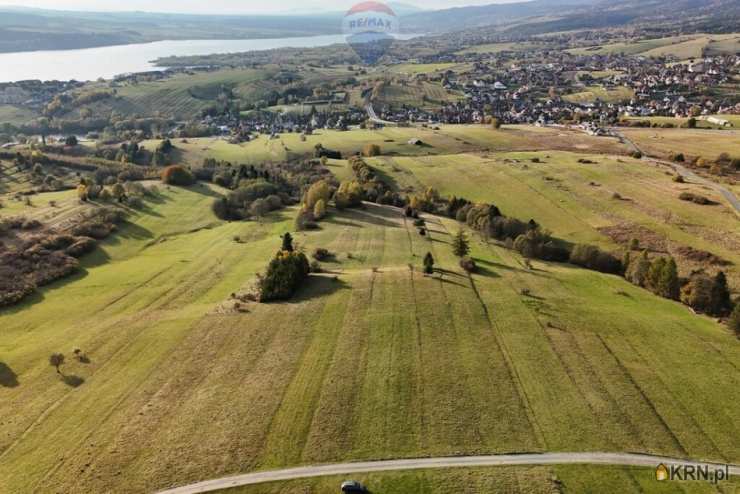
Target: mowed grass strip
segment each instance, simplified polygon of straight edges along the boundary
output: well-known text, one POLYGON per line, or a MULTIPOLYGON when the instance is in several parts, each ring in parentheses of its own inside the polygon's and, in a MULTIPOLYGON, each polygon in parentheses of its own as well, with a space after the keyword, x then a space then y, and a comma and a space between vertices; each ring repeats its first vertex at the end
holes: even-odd
MULTIPOLYGON (((244 313, 219 311, 220 303, 256 276, 279 246, 279 234, 291 229, 289 210, 262 223, 220 223, 203 210, 213 197, 201 190, 171 189, 149 214, 142 214, 102 248, 107 262, 90 263, 85 274, 43 290, 38 298, 1 314, 3 360, 18 376, 19 386, 4 389, 1 470, 8 492, 59 490, 65 492, 148 491, 256 469, 350 460, 524 451, 640 450, 737 462, 738 387, 740 350, 735 339, 720 325, 614 277, 565 266, 535 262, 531 271, 515 253, 473 237, 473 254, 482 270, 466 277, 451 252, 450 235, 460 226, 452 220, 428 217, 430 234, 423 238, 396 208, 374 206, 332 214, 319 231, 296 235, 296 241, 309 254, 315 247, 328 247, 337 257, 290 302, 264 305, 248 304, 244 313), (62 370, 86 379, 77 389, 63 385, 47 362, 49 353, 79 346, 92 357, 90 366, 72 362, 62 370), (432 251, 445 276, 425 277, 419 273, 422 256, 432 251), (233 242, 234 235, 252 239, 248 245, 233 242)), ((516 473, 510 481, 527 482, 516 473)))

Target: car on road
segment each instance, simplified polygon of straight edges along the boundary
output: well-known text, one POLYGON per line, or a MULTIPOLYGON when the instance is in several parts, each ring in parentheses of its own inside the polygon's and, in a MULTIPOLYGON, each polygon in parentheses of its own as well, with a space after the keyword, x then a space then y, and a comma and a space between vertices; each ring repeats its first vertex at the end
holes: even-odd
POLYGON ((344 481, 341 485, 341 491, 344 493, 356 494, 359 493, 366 493, 368 492, 365 486, 359 482, 353 480, 344 481))

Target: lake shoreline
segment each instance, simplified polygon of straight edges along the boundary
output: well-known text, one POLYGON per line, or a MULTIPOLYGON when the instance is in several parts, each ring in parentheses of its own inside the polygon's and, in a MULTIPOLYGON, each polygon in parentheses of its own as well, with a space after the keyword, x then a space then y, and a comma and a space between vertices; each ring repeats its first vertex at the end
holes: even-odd
POLYGON ((123 44, 65 50, 47 50, 0 53, 0 66, 4 69, 0 75, 0 83, 9 83, 34 80, 49 81, 93 81, 101 78, 109 80, 121 75, 136 73, 167 70, 167 65, 158 65, 160 60, 172 57, 201 56, 259 51, 286 48, 316 48, 345 42, 343 34, 332 34, 313 36, 296 36, 276 38, 166 40, 139 43, 123 44))
POLYGON ((139 40, 126 40, 119 42, 105 42, 86 44, 82 44, 79 46, 59 48, 50 47, 19 50, 7 50, 0 48, 0 55, 15 54, 26 54, 42 52, 54 52, 69 51, 128 46, 144 45, 161 42, 200 41, 243 41, 273 39, 285 39, 337 35, 342 33, 336 32, 313 35, 302 33, 277 33, 273 33, 261 35, 251 35, 248 37, 239 37, 221 38, 217 37, 191 38, 147 38, 139 40))

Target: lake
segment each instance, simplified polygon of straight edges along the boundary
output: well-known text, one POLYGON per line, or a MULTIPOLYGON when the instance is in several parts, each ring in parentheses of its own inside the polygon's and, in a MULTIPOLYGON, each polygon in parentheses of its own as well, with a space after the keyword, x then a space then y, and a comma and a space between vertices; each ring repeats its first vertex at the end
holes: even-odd
POLYGON ((94 80, 101 77, 109 79, 117 75, 134 72, 141 72, 159 69, 151 62, 159 58, 169 56, 206 55, 218 53, 233 53, 291 47, 313 47, 326 46, 344 42, 344 35, 338 34, 321 36, 243 40, 191 40, 165 41, 84 49, 11 53, 0 53, 0 82, 11 82, 23 80, 76 80, 81 81, 94 80))

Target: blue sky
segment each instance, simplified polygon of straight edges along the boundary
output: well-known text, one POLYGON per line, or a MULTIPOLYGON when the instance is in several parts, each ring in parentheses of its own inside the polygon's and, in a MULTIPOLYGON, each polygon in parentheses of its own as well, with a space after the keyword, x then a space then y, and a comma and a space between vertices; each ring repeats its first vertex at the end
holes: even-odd
MULTIPOLYGON (((315 12, 319 10, 345 10, 362 0, 281 0, 277 1, 249 0, 129 0, 123 2, 116 0, 66 0, 62 3, 58 0, 0 0, 0 6, 19 6, 65 10, 111 11, 130 10, 137 10, 153 12, 171 12, 225 14, 252 13, 278 13, 282 14, 297 11, 298 13, 315 12)), ((401 3, 412 4, 425 8, 434 9, 468 5, 482 5, 494 3, 503 3, 509 0, 402 0, 401 3)))

